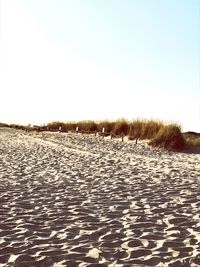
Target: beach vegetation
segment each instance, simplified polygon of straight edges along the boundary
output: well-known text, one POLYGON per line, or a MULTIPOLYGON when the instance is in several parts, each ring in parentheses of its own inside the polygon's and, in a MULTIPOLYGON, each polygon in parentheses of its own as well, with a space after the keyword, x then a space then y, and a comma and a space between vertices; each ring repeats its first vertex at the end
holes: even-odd
POLYGON ((143 139, 141 140, 147 139, 149 140, 155 137, 158 133, 161 127, 163 127, 164 124, 162 122, 154 120, 142 120, 136 119, 138 120, 135 120, 130 123, 128 135, 129 140, 138 139, 143 139))
POLYGON ((105 133, 106 134, 111 134, 111 133, 113 130, 115 122, 113 121, 106 120, 102 120, 102 121, 97 122, 97 128, 98 132, 102 132, 103 128, 105 133))
POLYGON ((200 147, 200 133, 193 132, 189 131, 191 132, 187 132, 183 133, 185 139, 188 146, 193 147, 200 147))
POLYGON ((172 123, 171 124, 167 124, 157 120, 151 120, 137 119, 132 121, 128 121, 125 119, 119 119, 115 121, 106 120, 98 121, 91 120, 73 121, 66 122, 54 121, 42 126, 25 126, 16 124, 12 124, 0 123, 0 127, 7 127, 29 131, 49 131, 72 132, 76 132, 78 127, 78 132, 85 133, 98 133, 103 136, 111 135, 112 137, 116 137, 127 136, 129 140, 139 139, 140 140, 149 140, 149 145, 156 147, 161 147, 170 150, 181 150, 187 146, 200 147, 200 134, 194 132, 190 132, 182 133, 180 125, 172 123))
POLYGON ((116 121, 115 121, 112 126, 112 134, 117 135, 128 135, 130 125, 129 125, 128 121, 127 121, 124 119, 120 119, 116 121))
POLYGON ((97 131, 97 126, 96 122, 95 122, 91 120, 85 120, 77 122, 76 127, 78 127, 79 131, 83 132, 84 133, 93 133, 97 131))
POLYGON ((183 134, 181 133, 181 129, 179 125, 175 124, 172 124, 168 125, 163 125, 160 129, 156 136, 150 140, 149 144, 153 146, 158 147, 164 148, 169 150, 173 150, 177 151, 182 150, 185 148, 186 144, 183 134))
POLYGON ((197 139, 186 139, 186 141, 187 145, 196 147, 200 147, 200 138, 195 138, 197 139))
POLYGON ((5 123, 1 123, 0 121, 0 127, 9 127, 9 125, 5 123))

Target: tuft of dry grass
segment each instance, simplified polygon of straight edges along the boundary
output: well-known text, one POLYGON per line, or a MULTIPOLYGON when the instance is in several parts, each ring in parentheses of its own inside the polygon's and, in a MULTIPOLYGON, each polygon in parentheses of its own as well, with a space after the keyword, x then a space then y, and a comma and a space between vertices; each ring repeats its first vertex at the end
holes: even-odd
POLYGON ((129 140, 138 139, 147 139, 149 140, 155 137, 158 133, 161 127, 163 127, 163 123, 159 121, 151 120, 141 120, 137 119, 139 120, 135 120, 132 122, 130 124, 128 135, 129 140))
POLYGON ((1 123, 0 121, 0 127, 9 127, 9 125, 5 123, 1 123))
POLYGON ((103 127, 105 132, 105 133, 110 134, 111 134, 111 133, 113 130, 114 126, 114 122, 106 120, 101 121, 97 122, 97 130, 98 132, 102 132, 103 127))
POLYGON ((31 127, 27 126, 26 126, 15 124, 11 124, 10 123, 9 128, 12 128, 16 129, 25 130, 27 127, 27 129, 31 127))
POLYGON ((66 132, 70 131, 74 132, 76 130, 77 124, 78 123, 71 121, 73 122, 68 122, 64 123, 64 125, 62 127, 61 131, 65 131, 66 132))
POLYGON ((129 129, 129 123, 124 119, 118 119, 120 120, 115 121, 113 125, 112 133, 115 135, 128 135, 129 129))
POLYGON ((142 127, 140 139, 150 139, 148 140, 155 138, 160 130, 163 126, 163 123, 159 121, 149 120, 146 120, 142 121, 142 127))
POLYGON ((186 139, 186 144, 190 146, 196 147, 200 147, 200 138, 195 138, 197 139, 186 139))
POLYGON ((130 140, 137 139, 141 137, 142 128, 143 122, 140 120, 134 120, 134 121, 130 123, 128 135, 128 139, 130 140))
POLYGON ((77 122, 77 127, 79 127, 79 130, 86 133, 92 133, 97 131, 97 126, 96 122, 95 122, 91 120, 84 120, 86 121, 81 121, 77 122))
POLYGON ((195 147, 200 147, 200 133, 192 132, 187 132, 183 133, 185 139, 188 146, 195 147))
POLYGON ((181 134, 181 129, 179 125, 175 124, 171 124, 169 125, 163 125, 160 129, 158 133, 154 138, 150 140, 149 144, 153 146, 165 148, 165 149, 178 151, 184 149, 186 145, 186 143, 182 133, 181 134))
POLYGON ((57 131, 61 128, 60 127, 64 130, 62 131, 66 131, 67 130, 65 126, 65 123, 57 121, 52 122, 47 124, 47 129, 50 131, 57 131))

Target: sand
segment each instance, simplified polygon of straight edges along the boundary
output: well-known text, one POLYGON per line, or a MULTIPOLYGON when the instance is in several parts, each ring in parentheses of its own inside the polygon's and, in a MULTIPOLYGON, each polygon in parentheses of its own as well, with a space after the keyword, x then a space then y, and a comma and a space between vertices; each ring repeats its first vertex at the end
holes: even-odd
POLYGON ((96 136, 67 133, 37 133, 1 128, 0 135, 0 267, 30 267, 41 266, 48 267, 77 266, 81 267, 116 266, 200 266, 200 154, 167 152, 160 149, 153 149, 144 142, 140 142, 135 146, 135 142, 105 139, 96 136))

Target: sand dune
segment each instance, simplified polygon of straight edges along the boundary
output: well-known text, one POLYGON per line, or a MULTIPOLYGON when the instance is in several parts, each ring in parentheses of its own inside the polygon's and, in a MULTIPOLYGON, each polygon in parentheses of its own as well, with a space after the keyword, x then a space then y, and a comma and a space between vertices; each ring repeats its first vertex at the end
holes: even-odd
POLYGON ((100 137, 63 133, 26 133, 22 131, 0 128, 0 135, 0 246, 0 267, 24 267, 49 266, 56 267, 67 266, 71 267, 76 266, 82 267, 115 266, 200 266, 200 154, 192 154, 168 152, 150 147, 144 142, 139 142, 136 146, 135 142, 105 139, 100 137))

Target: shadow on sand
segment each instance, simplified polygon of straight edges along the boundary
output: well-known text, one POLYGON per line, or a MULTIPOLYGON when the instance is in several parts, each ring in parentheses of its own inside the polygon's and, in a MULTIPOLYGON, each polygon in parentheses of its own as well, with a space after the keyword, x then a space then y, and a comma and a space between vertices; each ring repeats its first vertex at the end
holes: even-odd
POLYGON ((200 147, 191 146, 187 146, 182 152, 188 154, 200 154, 200 147))

